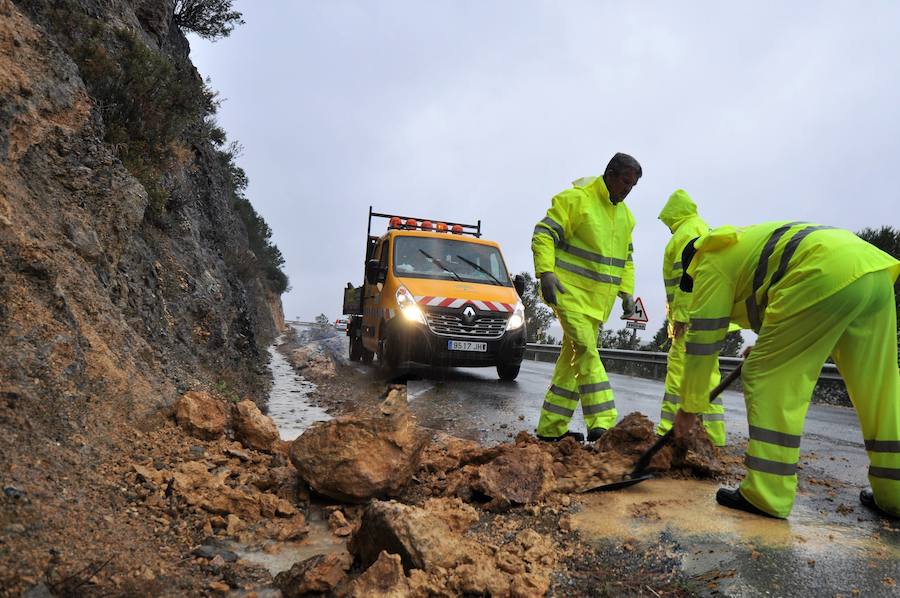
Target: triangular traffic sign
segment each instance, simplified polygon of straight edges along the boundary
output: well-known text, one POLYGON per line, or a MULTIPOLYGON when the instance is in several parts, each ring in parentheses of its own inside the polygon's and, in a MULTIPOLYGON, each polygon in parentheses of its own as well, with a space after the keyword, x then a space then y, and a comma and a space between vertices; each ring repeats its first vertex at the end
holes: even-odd
POLYGON ((645 323, 649 321, 641 299, 640 297, 635 299, 635 309, 634 314, 630 317, 625 319, 636 322, 641 322, 645 323))

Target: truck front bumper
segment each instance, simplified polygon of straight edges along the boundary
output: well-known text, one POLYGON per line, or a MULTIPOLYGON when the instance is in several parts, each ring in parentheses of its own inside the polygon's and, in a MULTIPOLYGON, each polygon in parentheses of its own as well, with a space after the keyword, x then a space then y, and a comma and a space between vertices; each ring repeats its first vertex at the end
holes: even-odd
POLYGON ((403 361, 408 361, 435 366, 462 367, 492 367, 499 364, 518 365, 523 359, 526 346, 525 326, 506 332, 498 339, 489 339, 458 336, 437 335, 425 325, 403 321, 398 318, 391 328, 390 333, 400 349, 403 361), (449 349, 450 341, 486 342, 486 352, 453 350, 449 349))

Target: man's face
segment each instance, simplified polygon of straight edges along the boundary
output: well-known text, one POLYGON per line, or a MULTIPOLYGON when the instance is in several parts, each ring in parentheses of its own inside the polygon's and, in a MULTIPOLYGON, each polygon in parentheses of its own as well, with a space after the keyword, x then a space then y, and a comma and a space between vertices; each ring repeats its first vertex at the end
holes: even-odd
POLYGON ((619 172, 613 172, 603 178, 609 192, 610 200, 613 204, 617 204, 625 199, 632 189, 637 183, 639 178, 637 174, 634 170, 627 170, 619 172))

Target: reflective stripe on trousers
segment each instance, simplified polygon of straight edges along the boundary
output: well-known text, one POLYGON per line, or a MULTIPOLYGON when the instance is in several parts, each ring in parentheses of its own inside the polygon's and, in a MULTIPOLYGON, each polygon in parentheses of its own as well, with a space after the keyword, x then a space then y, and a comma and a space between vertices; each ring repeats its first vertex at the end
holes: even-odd
POLYGON ((823 363, 831 354, 845 382, 862 429, 870 462, 868 474, 877 504, 887 512, 900 517, 900 451, 895 450, 900 444, 900 372, 897 365, 896 318, 892 280, 887 270, 865 275, 838 292, 802 312, 773 323, 764 323, 753 351, 745 363, 742 374, 750 431, 746 460, 747 474, 740 487, 745 498, 760 509, 779 517, 787 517, 793 505, 797 486, 796 469, 800 453, 800 436, 812 391, 823 363))
POLYGON ((563 328, 563 343, 554 371, 551 384, 545 396, 537 429, 538 436, 559 437, 568 430, 570 420, 580 402, 587 429, 612 427, 615 423, 617 415, 610 385, 596 346, 600 321, 583 314, 559 311, 557 315, 563 328))
MULTIPOLYGON (((673 340, 668 354, 664 396, 662 402, 660 419, 657 429, 657 434, 662 435, 671 429, 675 415, 680 407, 679 389, 684 375, 685 349, 685 335, 673 340)), ((725 408, 720 396, 703 413, 703 421, 704 427, 712 443, 717 446, 724 446, 726 441, 724 416, 725 408)), ((718 366, 713 371, 710 381, 710 391, 721 381, 718 366)))

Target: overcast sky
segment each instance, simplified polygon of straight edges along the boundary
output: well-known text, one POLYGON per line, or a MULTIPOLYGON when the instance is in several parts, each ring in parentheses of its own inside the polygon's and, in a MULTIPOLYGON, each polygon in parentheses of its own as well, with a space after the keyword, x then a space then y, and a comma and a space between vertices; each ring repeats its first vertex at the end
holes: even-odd
MULTIPOLYGON (((228 135, 246 148, 239 162, 250 178, 248 196, 272 228, 294 290, 283 297, 287 317, 309 320, 322 311, 332 319, 340 315, 343 286, 362 282, 367 209, 468 222, 481 219, 485 236, 500 243, 511 272, 533 271, 529 237, 554 195, 580 176, 598 175, 616 150, 633 154, 642 164, 645 174, 626 201, 638 219, 635 231, 636 295, 643 297, 653 333, 665 317, 660 258, 670 233, 656 217, 669 194, 678 187, 688 190, 711 226, 785 219, 808 220, 852 229, 900 222, 900 2, 724 2, 472 1, 235 1, 246 22, 228 38, 212 44, 191 35, 191 59, 225 100, 218 116, 228 135)), ((618 305, 609 327, 620 328, 618 305)))

